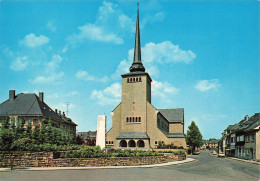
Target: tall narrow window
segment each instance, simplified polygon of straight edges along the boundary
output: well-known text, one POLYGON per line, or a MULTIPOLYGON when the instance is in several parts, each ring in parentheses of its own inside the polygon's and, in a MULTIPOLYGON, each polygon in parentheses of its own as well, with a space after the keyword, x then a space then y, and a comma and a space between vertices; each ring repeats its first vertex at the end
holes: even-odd
POLYGON ((139 81, 141 82, 141 77, 139 77, 139 81))
POLYGON ((129 118, 127 116, 126 121, 127 122, 129 122, 129 118))
POLYGON ((133 82, 135 82, 135 78, 133 78, 133 82))
POLYGON ((129 78, 127 78, 127 82, 129 83, 129 78))
POLYGON ((130 122, 132 122, 132 118, 130 116, 130 122))
POLYGON ((135 121, 136 122, 138 122, 138 118, 136 116, 135 121))
POLYGON ((132 82, 132 78, 130 78, 130 82, 132 82))
POLYGON ((141 117, 139 117, 139 122, 141 122, 141 117))

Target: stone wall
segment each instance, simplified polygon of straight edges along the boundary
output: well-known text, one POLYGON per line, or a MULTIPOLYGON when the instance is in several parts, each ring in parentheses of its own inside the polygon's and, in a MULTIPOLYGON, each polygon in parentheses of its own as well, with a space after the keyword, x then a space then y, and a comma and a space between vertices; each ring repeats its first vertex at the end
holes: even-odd
POLYGON ((164 163, 168 162, 168 156, 158 156, 136 157, 119 157, 97 158, 55 158, 55 153, 51 152, 32 152, 34 153, 26 152, 0 152, 0 168, 5 167, 11 167, 11 165, 14 167, 73 167, 77 166, 79 167, 102 166, 125 166, 144 165, 164 163))

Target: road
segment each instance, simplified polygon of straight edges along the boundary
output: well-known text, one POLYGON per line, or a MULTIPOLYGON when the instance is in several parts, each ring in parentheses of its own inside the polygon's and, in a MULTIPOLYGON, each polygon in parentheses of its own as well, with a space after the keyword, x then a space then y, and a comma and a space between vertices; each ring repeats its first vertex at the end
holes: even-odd
POLYGON ((220 158, 213 156, 208 151, 204 151, 199 155, 190 156, 196 160, 195 162, 178 165, 174 165, 161 167, 147 168, 136 168, 114 169, 105 169, 83 170, 67 170, 45 171, 37 171, 15 170, 7 172, 0 172, 0 181, 65 181, 69 180, 80 181, 89 181, 93 180, 98 181, 103 181, 101 180, 109 181, 122 180, 126 181, 139 180, 150 181, 157 180, 155 181, 179 180, 177 181, 185 180, 202 180, 217 181, 222 180, 233 181, 256 181, 260 180, 260 170, 259 165, 233 160, 226 158, 220 158))

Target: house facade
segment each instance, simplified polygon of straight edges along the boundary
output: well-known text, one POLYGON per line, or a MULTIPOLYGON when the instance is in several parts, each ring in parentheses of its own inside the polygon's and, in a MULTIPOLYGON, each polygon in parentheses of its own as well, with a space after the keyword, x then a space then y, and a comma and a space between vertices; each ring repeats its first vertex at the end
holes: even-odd
POLYGON ((20 120, 25 123, 30 121, 33 128, 37 124, 41 125, 43 121, 47 123, 50 119, 52 126, 63 129, 67 132, 76 136, 76 128, 77 124, 76 124, 69 118, 65 114, 65 112, 62 112, 55 109, 55 111, 47 105, 44 100, 44 93, 40 92, 38 97, 36 94, 25 93, 21 93, 16 95, 15 90, 9 90, 9 99, 0 104, 0 120, 6 119, 7 117, 12 121, 16 123, 20 120))
POLYGON ((152 80, 149 73, 145 72, 145 68, 142 63, 141 56, 139 21, 139 8, 137 12, 136 31, 135 42, 134 57, 132 65, 129 69, 129 73, 122 75, 122 99, 120 103, 112 112, 112 128, 106 133, 106 141, 110 147, 115 148, 157 148, 160 142, 167 145, 173 145, 179 148, 186 148, 186 143, 184 133, 184 108, 170 109, 157 109, 152 105, 151 88, 152 80))
POLYGON ((219 149, 220 147, 220 152, 222 151, 227 156, 235 157, 243 159, 260 161, 260 137, 259 133, 260 119, 260 113, 255 113, 254 115, 250 117, 246 115, 243 120, 233 125, 228 126, 226 130, 222 133, 222 146, 220 141, 219 144, 220 142, 219 149))

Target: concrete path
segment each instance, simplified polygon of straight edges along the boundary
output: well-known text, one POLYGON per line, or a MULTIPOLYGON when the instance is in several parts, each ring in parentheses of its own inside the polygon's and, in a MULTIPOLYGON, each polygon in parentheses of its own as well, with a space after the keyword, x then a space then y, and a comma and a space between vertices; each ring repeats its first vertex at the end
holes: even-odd
MULTIPOLYGON (((159 164, 146 165, 128 166, 110 166, 92 167, 36 167, 18 168, 13 168, 13 170, 31 171, 42 171, 59 170, 79 170, 96 169, 112 169, 129 168, 144 168, 159 167, 173 165, 183 164, 195 161, 196 160, 192 158, 188 158, 185 160, 181 161, 177 161, 165 163, 159 164)), ((11 171, 11 168, 0 168, 0 172, 3 171, 11 171)))

